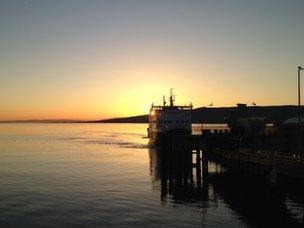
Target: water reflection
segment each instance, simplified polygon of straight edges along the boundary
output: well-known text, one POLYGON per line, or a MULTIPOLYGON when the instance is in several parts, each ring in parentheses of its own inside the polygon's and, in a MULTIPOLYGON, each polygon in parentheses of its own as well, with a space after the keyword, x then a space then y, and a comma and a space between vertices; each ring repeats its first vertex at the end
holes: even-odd
POLYGON ((212 215, 212 210, 215 208, 219 209, 223 202, 234 212, 236 217, 249 227, 303 227, 304 221, 304 198, 303 193, 304 187, 302 183, 289 180, 283 180, 276 186, 270 186, 262 176, 250 176, 249 174, 237 173, 234 169, 233 173, 225 169, 218 163, 208 162, 209 173, 207 178, 197 172, 197 167, 192 164, 192 155, 191 151, 169 151, 162 148, 149 149, 150 161, 150 170, 155 187, 159 185, 161 204, 170 205, 184 204, 188 206, 201 208, 203 224, 211 224, 205 220, 208 220, 208 213, 212 215))
POLYGON ((192 165, 192 154, 181 152, 175 153, 147 148, 146 124, 5 124, 0 126, 0 227, 73 227, 77 226, 100 227, 199 227, 262 227, 268 225, 303 226, 303 186, 297 183, 286 181, 274 189, 266 185, 262 180, 240 175, 232 175, 220 165, 209 161, 208 166, 209 174, 206 180, 192 165))
POLYGON ((160 188, 161 192, 162 202, 165 202, 168 194, 173 196, 174 200, 177 201, 184 200, 189 201, 193 196, 193 180, 192 173, 191 158, 190 153, 184 153, 180 151, 176 151, 175 153, 169 151, 157 149, 149 149, 150 161, 151 173, 155 181, 160 181, 161 185, 160 188))

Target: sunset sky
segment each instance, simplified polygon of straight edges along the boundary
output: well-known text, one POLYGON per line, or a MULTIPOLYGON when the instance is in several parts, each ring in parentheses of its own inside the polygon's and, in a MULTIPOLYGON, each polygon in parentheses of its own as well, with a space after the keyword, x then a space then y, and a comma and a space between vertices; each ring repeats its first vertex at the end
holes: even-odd
POLYGON ((160 103, 163 94, 168 94, 170 87, 175 89, 177 102, 181 104, 192 101, 195 107, 206 106, 213 101, 214 106, 234 106, 238 101, 250 104, 254 101, 258 105, 297 104, 297 65, 304 65, 304 0, 298 0, 247 0, 200 0, 194 1, 174 0, 137 0, 110 0, 106 1, 96 0, 48 0, 25 1, 0 0, 0 120, 15 119, 54 118, 95 119, 142 114, 147 113, 152 101, 160 103))

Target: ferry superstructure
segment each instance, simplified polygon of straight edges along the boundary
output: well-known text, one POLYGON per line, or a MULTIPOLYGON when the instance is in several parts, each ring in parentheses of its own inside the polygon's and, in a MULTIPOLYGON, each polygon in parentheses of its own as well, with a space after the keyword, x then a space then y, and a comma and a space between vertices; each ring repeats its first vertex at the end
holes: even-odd
POLYGON ((149 118, 148 136, 150 139, 150 143, 155 144, 161 143, 162 139, 166 137, 169 134, 174 136, 175 133, 179 133, 190 135, 192 130, 191 125, 191 111, 193 107, 191 103, 188 105, 178 106, 174 105, 175 97, 173 93, 172 88, 170 91, 169 104, 170 105, 166 105, 165 97, 163 97, 163 105, 156 105, 152 104, 150 109, 149 118))

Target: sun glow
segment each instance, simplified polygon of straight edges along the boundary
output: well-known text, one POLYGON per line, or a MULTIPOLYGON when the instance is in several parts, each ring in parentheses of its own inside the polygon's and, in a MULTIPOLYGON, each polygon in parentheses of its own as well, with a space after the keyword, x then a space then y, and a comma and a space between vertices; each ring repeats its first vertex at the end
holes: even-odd
POLYGON ((145 114, 149 113, 151 103, 162 104, 162 96, 168 94, 170 88, 175 88, 176 105, 193 103, 195 107, 207 106, 213 102, 213 107, 234 106, 238 103, 269 105, 296 104, 296 67, 304 57, 303 41, 304 31, 302 27, 303 15, 298 4, 285 3, 279 4, 266 3, 256 4, 252 9, 252 4, 238 3, 223 6, 216 1, 200 1, 166 4, 161 1, 147 1, 147 3, 118 3, 114 1, 93 1, 89 4, 79 0, 79 5, 66 0, 61 5, 49 0, 47 4, 41 4, 36 1, 26 1, 26 7, 19 1, 1 1, 0 13, 1 31, 0 47, 6 47, 1 49, 0 60, 0 120, 15 119, 46 119, 50 118, 81 119, 101 119, 145 114))

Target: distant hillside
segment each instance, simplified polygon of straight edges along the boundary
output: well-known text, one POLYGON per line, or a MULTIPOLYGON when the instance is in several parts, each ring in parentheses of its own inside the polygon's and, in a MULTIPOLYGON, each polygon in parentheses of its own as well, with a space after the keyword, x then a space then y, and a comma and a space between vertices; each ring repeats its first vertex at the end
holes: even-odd
POLYGON ((102 120, 90 121, 87 122, 94 123, 147 123, 148 121, 148 115, 141 115, 137 116, 128 117, 118 118, 114 118, 102 120))
MULTIPOLYGON (((292 117, 296 117, 298 114, 298 106, 286 105, 284 106, 255 106, 247 107, 245 112, 246 112, 248 116, 257 117, 266 117, 268 120, 273 121, 280 122, 292 117)), ((224 123, 226 118, 230 117, 236 114, 238 108, 234 107, 227 107, 211 108, 197 108, 192 110, 192 123, 201 123, 202 121, 205 123, 224 123)), ((148 123, 148 115, 139 115, 137 116, 126 117, 120 118, 114 118, 102 120, 85 121, 77 120, 62 119, 58 120, 51 119, 37 120, 22 120, 0 121, 0 123, 148 123)), ((303 111, 303 105, 302 108, 303 111)))
MULTIPOLYGON (((270 121, 281 122, 289 118, 298 116, 298 106, 287 105, 285 106, 250 106, 245 109, 247 116, 254 117, 266 117, 270 121)), ((237 109, 236 107, 224 107, 220 108, 197 108, 192 111, 192 121, 195 123, 201 123, 203 118, 205 123, 221 123, 225 122, 225 118, 227 118, 236 115, 237 109)), ((303 105, 302 108, 303 110, 303 105)))
MULTIPOLYGON (((298 114, 298 106, 287 105, 285 106, 254 106, 246 108, 247 115, 253 117, 266 117, 268 120, 280 122, 292 117, 296 117, 298 114)), ((226 118, 235 115, 237 108, 235 107, 221 107, 217 108, 197 108, 192 110, 192 123, 200 123, 203 121, 206 123, 224 123, 226 118)), ((102 120, 90 121, 96 123, 148 123, 148 115, 141 115, 139 116, 130 117, 122 118, 117 118, 102 120)))
POLYGON ((85 121, 69 119, 27 119, 25 120, 5 120, 1 121, 0 119, 0 123, 74 123, 85 122, 85 121))

